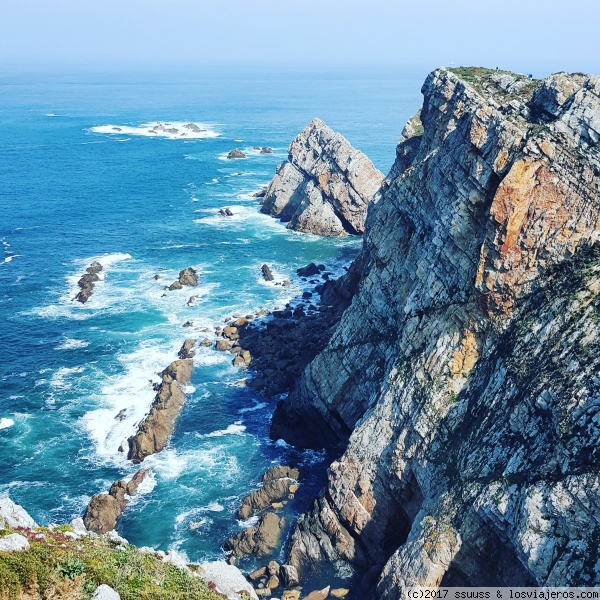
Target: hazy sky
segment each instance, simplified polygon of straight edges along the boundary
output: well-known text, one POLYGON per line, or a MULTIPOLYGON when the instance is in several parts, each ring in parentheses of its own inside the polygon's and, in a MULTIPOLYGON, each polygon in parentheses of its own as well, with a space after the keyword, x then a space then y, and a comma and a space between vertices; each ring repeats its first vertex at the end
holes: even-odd
POLYGON ((510 68, 525 72, 538 70, 575 70, 600 72, 600 3, 596 0, 546 0, 456 0, 452 1, 428 0, 406 2, 398 0, 219 0, 0 0, 0 63, 123 63, 213 65, 217 64, 338 65, 390 64, 429 67, 454 64, 510 68))

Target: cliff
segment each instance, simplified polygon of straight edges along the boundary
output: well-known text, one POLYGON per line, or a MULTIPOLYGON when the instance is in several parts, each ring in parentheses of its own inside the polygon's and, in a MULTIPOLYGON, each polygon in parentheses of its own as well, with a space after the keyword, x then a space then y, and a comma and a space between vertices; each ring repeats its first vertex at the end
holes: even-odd
POLYGON ((314 119, 294 140, 290 146, 288 160, 280 165, 263 198, 261 211, 287 222, 290 229, 327 236, 341 236, 363 233, 367 207, 381 183, 383 176, 363 153, 353 148, 343 136, 333 131, 322 120, 314 119))
POLYGON ((600 254, 596 245, 600 232, 600 77, 556 74, 540 82, 513 74, 475 69, 437 69, 424 82, 422 111, 407 124, 397 149, 396 162, 369 209, 362 252, 347 276, 359 280, 352 299, 324 350, 306 367, 287 399, 279 404, 273 419, 272 435, 302 446, 321 447, 343 442, 347 450, 330 468, 328 485, 294 530, 290 559, 306 576, 319 563, 346 564, 357 572, 357 585, 377 598, 397 599, 408 585, 481 584, 591 585, 600 583, 600 500, 598 494, 598 373, 600 254))

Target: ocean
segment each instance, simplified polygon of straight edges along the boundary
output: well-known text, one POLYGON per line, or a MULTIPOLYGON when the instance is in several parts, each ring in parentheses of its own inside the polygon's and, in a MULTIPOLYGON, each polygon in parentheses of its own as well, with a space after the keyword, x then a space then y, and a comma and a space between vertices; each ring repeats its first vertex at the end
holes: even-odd
MULTIPOLYGON (((267 184, 286 155, 291 140, 316 116, 365 152, 383 172, 389 171, 404 123, 420 107, 424 71, 253 70, 182 68, 104 69, 55 69, 0 69, 0 349, 0 495, 8 494, 41 524, 63 523, 83 514, 90 497, 138 470, 117 450, 149 408, 153 398, 152 381, 173 360, 186 336, 201 339, 228 317, 280 306, 302 290, 294 270, 312 261, 340 270, 359 251, 360 238, 328 239, 292 232, 278 221, 260 213, 259 201, 251 195, 267 184), (79 277, 94 259, 103 264, 102 278, 88 304, 73 302, 79 277), (199 287, 167 292, 163 290, 188 265, 199 271, 199 287), (269 263, 277 279, 292 278, 291 289, 264 282, 259 269, 269 263), (147 133, 156 124, 165 122, 179 134, 147 133), (227 153, 236 146, 248 155, 246 160, 226 160, 227 153), (223 219, 217 210, 228 206, 235 216, 223 219), (253 146, 272 146, 273 154, 260 154, 253 146), (201 133, 182 128, 187 123, 196 123, 201 133), (125 420, 114 419, 123 408, 125 420)), ((142 463, 151 472, 119 521, 117 530, 133 544, 182 551, 192 561, 223 558, 222 543, 243 526, 234 519, 240 498, 256 487, 263 472, 272 464, 298 463, 303 481, 297 500, 288 506, 289 523, 308 504, 324 481, 324 454, 298 451, 268 437, 269 419, 276 402, 237 384, 245 373, 231 364, 232 355, 203 347, 197 353, 188 397, 168 448, 142 463)))

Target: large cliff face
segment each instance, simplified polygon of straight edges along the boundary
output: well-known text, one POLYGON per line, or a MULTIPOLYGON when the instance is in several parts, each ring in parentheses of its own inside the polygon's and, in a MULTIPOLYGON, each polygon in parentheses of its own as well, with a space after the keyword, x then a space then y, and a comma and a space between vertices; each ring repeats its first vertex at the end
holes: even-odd
POLYGON ((594 245, 600 233, 600 77, 557 74, 540 83, 501 72, 440 69, 429 75, 423 87, 424 103, 420 113, 406 127, 397 150, 397 160, 368 213, 363 251, 350 273, 361 271, 357 290, 327 347, 305 370, 290 395, 274 414, 273 434, 302 445, 321 446, 342 440, 348 444, 342 458, 330 466, 328 486, 295 529, 290 551, 293 562, 307 573, 315 562, 349 563, 378 598, 398 599, 404 586, 446 583, 489 584, 563 584, 600 582, 600 504, 597 457, 599 388, 598 371, 600 259, 594 245))
POLYGON ((363 234, 368 205, 383 180, 383 174, 375 168, 366 155, 352 147, 342 135, 333 131, 321 119, 314 119, 294 140, 290 146, 288 160, 280 165, 275 176, 268 186, 261 211, 288 223, 287 227, 294 230, 328 236, 341 236, 363 234))

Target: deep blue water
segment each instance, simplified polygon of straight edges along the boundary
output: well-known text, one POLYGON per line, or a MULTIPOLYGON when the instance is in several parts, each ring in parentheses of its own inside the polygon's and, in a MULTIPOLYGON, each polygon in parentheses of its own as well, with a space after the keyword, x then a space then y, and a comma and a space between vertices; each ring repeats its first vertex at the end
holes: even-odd
MULTIPOLYGON (((340 266, 359 248, 358 239, 329 240, 287 231, 281 223, 259 213, 259 205, 251 195, 269 181, 295 135, 318 115, 387 172, 404 123, 420 107, 423 72, 252 72, 149 69, 145 71, 27 72, 0 70, 0 237, 4 254, 0 256, 0 418, 14 425, 0 429, 0 494, 9 494, 41 523, 64 522, 82 514, 91 494, 107 490, 112 481, 136 472, 117 449, 149 407, 154 395, 149 380, 172 361, 185 337, 207 335, 181 326, 190 319, 196 328, 212 328, 226 317, 281 305, 296 291, 261 282, 260 265, 268 262, 279 278, 291 277, 299 266, 314 261, 340 266), (218 136, 199 139, 167 139, 122 132, 102 133, 91 129, 104 126, 135 127, 155 121, 205 123, 218 136), (105 263, 104 277, 86 306, 72 301, 78 278, 89 263, 97 259, 105 263), (191 265, 200 272, 200 286, 163 294, 163 286, 174 280, 179 270, 191 265), (246 161, 226 161, 222 156, 236 146, 249 153, 246 161), (235 214, 230 220, 218 217, 217 209, 229 205, 235 214), (250 149, 256 145, 274 147, 273 155, 260 155, 250 149), (125 407, 129 418, 120 423, 113 417, 125 407), (191 294, 201 295, 191 307, 185 304, 191 294)), ((152 474, 119 522, 119 531, 134 544, 184 550, 192 561, 220 557, 222 542, 240 527, 233 515, 241 497, 256 485, 262 472, 273 462, 301 461, 308 496, 323 470, 318 453, 301 454, 268 440, 268 422, 274 403, 234 383, 244 375, 230 364, 231 356, 203 347, 196 356, 191 391, 168 449, 144 462, 152 474)))

